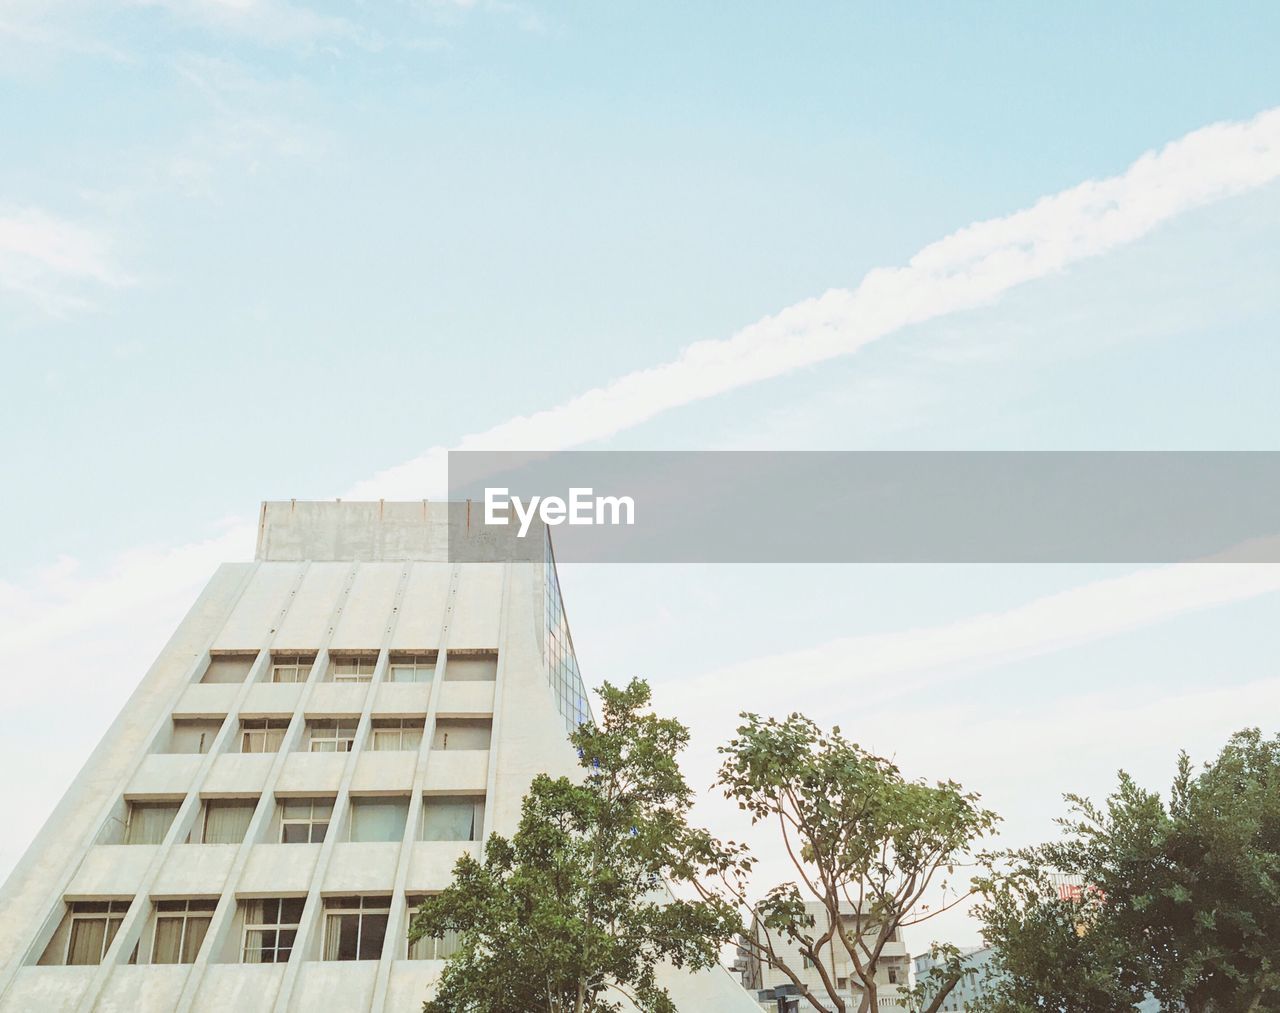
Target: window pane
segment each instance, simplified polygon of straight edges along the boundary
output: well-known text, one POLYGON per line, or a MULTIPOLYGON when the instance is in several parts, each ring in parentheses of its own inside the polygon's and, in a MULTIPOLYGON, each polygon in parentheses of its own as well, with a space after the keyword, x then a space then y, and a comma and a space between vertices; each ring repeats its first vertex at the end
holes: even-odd
POLYGON ((352 801, 350 840, 354 842, 394 842, 402 839, 407 816, 407 800, 386 800, 358 799, 352 801))
POLYGON ((449 681, 492 681, 496 679, 496 656, 455 656, 451 654, 447 659, 444 678, 449 681))
POLYGON ((125 844, 148 844, 152 845, 161 843, 178 809, 177 803, 159 805, 140 803, 130 803, 125 844))
POLYGON ((110 947, 119 928, 122 922, 122 918, 113 916, 108 918, 106 934, 104 942, 104 950, 110 947))
POLYGON ((422 840, 427 841, 435 840, 468 841, 477 839, 478 823, 476 817, 478 808, 482 811, 483 802, 470 798, 430 798, 424 801, 422 840))
POLYGON ((230 800, 214 800, 206 801, 203 842, 209 844, 238 844, 243 842, 257 804, 252 801, 230 800))
POLYGON ((282 825, 282 835, 281 842, 287 844, 308 843, 310 839, 309 824, 301 823, 290 823, 282 825))
POLYGON ((183 921, 182 917, 157 918, 152 958, 152 964, 175 964, 180 962, 183 921))
POLYGON ((252 964, 270 962, 274 962, 273 950, 275 946, 276 934, 274 930, 267 930, 253 929, 246 932, 243 962, 252 964))
POLYGON ((380 958, 387 927, 388 915, 381 913, 365 913, 362 917, 362 924, 359 948, 359 960, 376 960, 380 958))
POLYGON ((95 965, 100 963, 104 948, 104 940, 107 922, 105 918, 78 918, 73 920, 66 964, 71 965, 95 965))
POLYGON ((182 963, 194 963, 211 921, 209 917, 188 917, 187 922, 183 944, 182 963))
POLYGON ((354 913, 331 914, 326 917, 326 945, 325 960, 350 960, 357 959, 357 949, 359 926, 359 915, 354 913))

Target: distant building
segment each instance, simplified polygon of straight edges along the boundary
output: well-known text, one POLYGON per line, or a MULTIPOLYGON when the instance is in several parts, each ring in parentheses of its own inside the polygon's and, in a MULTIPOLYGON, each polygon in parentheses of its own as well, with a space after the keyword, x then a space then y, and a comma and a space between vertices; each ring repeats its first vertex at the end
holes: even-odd
MULTIPOLYGON (((743 985, 754 994, 762 1009, 780 1013, 813 1013, 817 1008, 801 997, 800 991, 783 971, 762 960, 754 950, 740 944, 734 969, 742 968, 743 985)), ((910 958, 899 933, 895 933, 882 951, 877 974, 877 1013, 906 1013, 905 993, 909 988, 910 958)), ((837 985, 850 1009, 857 1009, 864 991, 842 946, 833 941, 824 949, 822 962, 827 974, 837 985)), ((806 986, 821 1000, 828 996, 818 967, 801 955, 796 944, 775 939, 779 957, 790 967, 797 970, 806 986)), ((857 917, 851 912, 842 915, 846 931, 852 939, 858 934, 857 917)), ((819 902, 806 903, 806 908, 820 926, 827 915, 819 902)))
MULTIPOLYGON (((993 946, 963 948, 962 953, 966 958, 968 969, 944 1001, 939 1011, 967 1011, 975 1001, 984 995, 997 979, 997 973, 990 964, 996 952, 993 946)), ((926 981, 930 973, 940 963, 927 954, 916 957, 914 964, 915 982, 926 981)), ((931 991, 923 998, 926 1004, 931 1001, 936 992, 931 991)))
MULTIPOLYGON (((1000 975, 992 964, 996 953, 994 946, 963 948, 961 953, 967 958, 968 970, 947 997, 940 1008, 939 1013, 965 1013, 998 982, 1000 975)), ((914 962, 914 981, 921 982, 938 963, 926 954, 916 958, 914 962)), ((1138 1006, 1139 1013, 1161 1013, 1161 1005, 1153 998, 1149 997, 1138 1006)), ((923 997, 926 1004, 932 1000, 934 993, 930 992, 923 997)))

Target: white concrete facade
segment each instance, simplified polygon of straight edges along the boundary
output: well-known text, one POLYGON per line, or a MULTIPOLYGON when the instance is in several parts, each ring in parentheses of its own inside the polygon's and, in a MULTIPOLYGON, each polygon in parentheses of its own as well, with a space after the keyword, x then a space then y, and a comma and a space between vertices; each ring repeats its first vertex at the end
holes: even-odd
MULTIPOLYGON (((555 564, 448 562, 444 504, 264 503, 256 561, 220 566, 0 892, 0 1013, 122 1011, 418 1011, 441 971, 441 959, 411 959, 406 937, 412 899, 446 887, 459 854, 480 852, 485 834, 515 831, 523 795, 536 773, 578 775, 576 758, 566 739, 566 722, 586 706, 558 596, 554 611, 547 604, 555 564), (554 674, 548 667, 548 637, 558 637, 554 674)), ((726 971, 663 976, 681 1010, 744 1011, 758 1008, 726 971)))
MULTIPOLYGON (((906 993, 909 989, 911 960, 899 931, 883 947, 875 978, 877 991, 877 1013, 907 1013, 906 993)), ((744 966, 743 976, 746 986, 759 996, 759 1007, 772 1011, 779 1009, 777 1000, 768 994, 779 988, 781 994, 792 995, 793 982, 783 971, 756 956, 753 951, 744 946, 739 949, 744 966)), ((835 982, 849 1010, 858 1010, 865 992, 843 947, 833 941, 821 952, 822 964, 828 978, 835 982)), ((797 970, 802 981, 824 1005, 829 1001, 822 973, 802 956, 798 944, 775 934, 772 939, 776 954, 789 967, 797 970)), ((805 903, 806 912, 814 918, 817 932, 828 924, 826 909, 817 900, 805 903)), ((842 911, 844 930, 852 940, 859 938, 859 923, 854 913, 842 911)), ((808 1000, 792 998, 791 1002, 802 1013, 811 1013, 816 1009, 808 1000)))

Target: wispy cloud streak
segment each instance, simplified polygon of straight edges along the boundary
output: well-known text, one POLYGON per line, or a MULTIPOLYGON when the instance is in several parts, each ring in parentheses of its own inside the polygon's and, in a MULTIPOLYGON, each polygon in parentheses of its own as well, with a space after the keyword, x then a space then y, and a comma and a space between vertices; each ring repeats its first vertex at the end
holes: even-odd
MULTIPOLYGON (((1248 121, 1213 124, 1140 157, 1119 175, 1085 182, 1042 199, 1019 212, 969 225, 921 249, 905 266, 873 269, 852 289, 834 289, 755 322, 730 337, 693 343, 669 362, 626 375, 550 409, 511 420, 461 440, 457 449, 554 450, 604 439, 645 422, 667 411, 850 353, 905 327, 990 303, 1011 289, 1137 240, 1168 220, 1201 206, 1262 186, 1280 176, 1280 108, 1273 108, 1248 121)), ((346 493, 353 498, 438 496, 443 487, 446 447, 435 447, 415 459, 382 472, 346 493)))
POLYGON ((734 686, 735 706, 776 711, 828 707, 831 700, 854 694, 863 705, 875 705, 991 666, 1031 658, 1149 626, 1185 614, 1280 592, 1280 566, 1265 564, 1182 564, 1143 570, 1074 587, 998 612, 978 614, 935 626, 841 638, 712 670, 664 689, 678 713, 705 713, 708 704, 722 698, 725 686, 734 686))

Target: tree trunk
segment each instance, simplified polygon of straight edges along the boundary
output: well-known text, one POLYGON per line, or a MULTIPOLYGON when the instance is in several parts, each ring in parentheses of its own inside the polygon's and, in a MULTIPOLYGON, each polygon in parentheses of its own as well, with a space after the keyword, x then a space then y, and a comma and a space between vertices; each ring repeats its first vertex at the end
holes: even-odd
POLYGON ((937 1013, 942 1004, 954 989, 960 980, 960 975, 955 975, 942 985, 932 1001, 922 1013, 937 1013))

